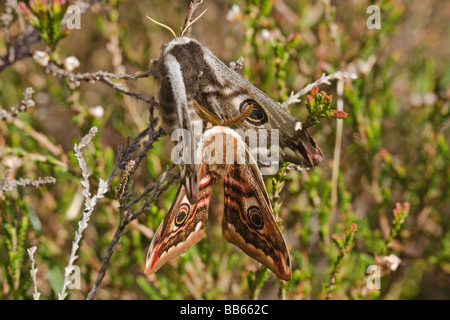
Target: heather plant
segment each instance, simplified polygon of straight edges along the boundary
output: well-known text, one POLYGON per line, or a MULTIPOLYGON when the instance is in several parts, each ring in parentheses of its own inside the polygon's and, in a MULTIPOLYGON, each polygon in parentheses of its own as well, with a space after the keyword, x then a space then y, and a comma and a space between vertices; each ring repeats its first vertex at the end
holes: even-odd
POLYGON ((292 281, 280 281, 267 269, 225 241, 221 233, 222 191, 214 190, 209 221, 206 235, 199 243, 149 277, 144 276, 146 249, 174 198, 180 182, 178 169, 170 160, 172 143, 162 128, 156 96, 159 88, 148 72, 148 61, 159 56, 161 46, 171 40, 171 33, 146 19, 146 14, 178 31, 190 6, 159 1, 84 1, 8 0, 0 4, 1 17, 0 50, 0 299, 428 299, 450 298, 450 200, 450 145, 450 49, 444 40, 450 20, 444 3, 437 0, 421 1, 273 1, 266 0, 204 1, 200 8, 209 10, 193 25, 191 33, 227 64, 234 61, 235 70, 289 110, 318 142, 324 158, 320 166, 307 170, 282 162, 276 175, 264 177, 276 219, 291 253, 292 281))

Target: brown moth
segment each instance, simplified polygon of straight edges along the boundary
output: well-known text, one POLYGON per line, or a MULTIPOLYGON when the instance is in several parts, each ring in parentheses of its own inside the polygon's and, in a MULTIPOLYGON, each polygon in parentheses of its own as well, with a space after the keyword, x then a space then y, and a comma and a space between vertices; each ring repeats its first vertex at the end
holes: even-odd
POLYGON ((161 117, 166 130, 174 141, 182 140, 181 184, 173 204, 154 236, 147 255, 145 273, 153 273, 169 260, 185 252, 203 236, 206 225, 211 191, 213 182, 219 180, 224 182, 224 197, 223 234, 228 241, 236 245, 251 257, 265 265, 281 279, 290 281, 291 275, 289 254, 282 235, 276 223, 259 167, 266 165, 261 158, 253 157, 255 149, 268 148, 267 142, 276 135, 278 160, 292 163, 305 167, 317 166, 323 157, 321 151, 307 131, 280 103, 276 102, 218 59, 210 50, 193 38, 184 35, 196 19, 191 21, 191 10, 179 37, 168 27, 156 22, 169 29, 175 38, 164 47, 160 57, 150 63, 150 73, 160 82, 159 103, 161 117), (210 146, 205 139, 217 133, 221 136, 232 136, 232 140, 217 144, 227 150, 205 156, 205 152, 210 146), (213 158, 225 160, 231 150, 235 152, 232 161, 209 161, 213 158), (212 124, 217 126, 204 133, 206 127, 212 124), (251 145, 250 141, 263 141, 257 146, 251 145), (181 128, 185 134, 173 137, 181 128), (201 161, 197 161, 200 152, 201 161), (240 132, 245 132, 244 138, 240 132))
POLYGON ((275 220, 263 179, 257 165, 240 136, 231 128, 216 126, 204 133, 197 152, 201 152, 202 161, 199 167, 199 183, 198 200, 194 202, 189 201, 183 183, 180 187, 172 206, 154 236, 147 255, 145 273, 149 274, 155 272, 165 263, 183 253, 200 240, 204 233, 208 215, 208 210, 213 181, 222 180, 224 184, 224 213, 222 221, 223 234, 226 239, 241 249, 248 255, 266 266, 278 277, 283 280, 291 280, 290 256, 284 240, 275 220), (208 149, 214 151, 207 154, 208 149))

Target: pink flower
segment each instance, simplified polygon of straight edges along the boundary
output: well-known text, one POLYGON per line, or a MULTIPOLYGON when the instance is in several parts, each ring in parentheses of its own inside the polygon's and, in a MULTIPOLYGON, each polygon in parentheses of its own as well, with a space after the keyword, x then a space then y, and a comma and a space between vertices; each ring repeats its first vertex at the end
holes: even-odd
POLYGON ((345 111, 337 110, 335 110, 332 115, 332 117, 333 117, 341 119, 346 119, 348 115, 345 111))
POLYGON ((407 202, 402 203, 404 204, 400 203, 396 203, 396 206, 394 210, 393 211, 394 217, 399 218, 403 212, 408 213, 410 209, 410 204, 407 202))
POLYGON ((336 234, 334 234, 330 237, 335 241, 340 241, 341 240, 339 236, 336 234))

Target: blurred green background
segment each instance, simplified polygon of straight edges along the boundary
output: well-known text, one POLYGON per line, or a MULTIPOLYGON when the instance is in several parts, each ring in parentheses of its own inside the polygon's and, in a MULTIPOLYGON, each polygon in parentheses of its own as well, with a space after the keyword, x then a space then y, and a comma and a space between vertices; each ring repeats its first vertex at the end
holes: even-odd
MULTIPOLYGON (((152 204, 140 218, 129 225, 113 255, 96 299, 327 299, 450 299, 450 147, 450 44, 450 2, 437 0, 353 1, 309 1, 279 0, 215 1, 205 0, 197 13, 209 9, 193 28, 191 34, 227 64, 244 56, 243 76, 276 100, 285 102, 291 91, 297 91, 326 74, 341 71, 355 72, 359 79, 344 81, 343 108, 348 114, 340 134, 336 120, 326 119, 309 131, 324 152, 324 160, 317 168, 266 178, 270 198, 279 190, 280 224, 291 253, 293 280, 281 284, 275 276, 222 238, 220 221, 223 210, 223 196, 218 187, 212 199, 207 235, 186 253, 147 278, 143 273, 146 252, 152 236, 170 206, 178 187, 177 181, 152 204), (376 263, 382 268, 381 290, 369 290, 366 285, 368 267, 376 263), (372 13, 365 12, 371 4, 380 7, 381 29, 369 29, 366 23, 372 13), (397 269, 383 263, 391 254, 402 260, 397 269), (396 210, 396 203, 409 203, 401 208, 396 210)), ((0 107, 6 111, 19 104, 27 87, 33 88, 34 107, 0 122, 0 294, 0 299, 32 299, 33 292, 27 248, 36 246, 37 285, 43 299, 55 299, 60 290, 72 243, 83 209, 79 170, 72 147, 95 125, 100 130, 84 153, 94 188, 111 173, 118 147, 148 127, 148 106, 143 102, 117 92, 106 84, 82 82, 77 86, 67 80, 48 73, 31 56, 36 50, 47 51, 56 63, 74 55, 81 64, 73 73, 104 71, 129 74, 146 71, 150 59, 158 58, 162 46, 173 38, 168 31, 150 22, 145 14, 170 26, 177 32, 183 24, 190 1, 115 1, 78 2, 82 9, 80 29, 66 30, 61 14, 49 15, 61 1, 48 4, 42 1, 41 13, 49 18, 44 26, 18 7, 1 2, 0 11, 6 14, 10 8, 11 23, 4 14, 0 40, 0 107), (19 42, 33 24, 41 38, 16 48, 28 49, 23 57, 8 55, 8 46, 19 42), (57 183, 39 187, 21 186, 7 190, 3 188, 8 181, 54 176, 57 183)), ((84 299, 92 286, 119 221, 118 205, 113 189, 97 205, 83 238, 76 263, 81 272, 81 289, 69 290, 69 299, 84 299)), ((166 137, 158 140, 133 176, 132 193, 137 195, 170 164, 171 141, 166 137)), ((119 81, 128 90, 150 97, 158 94, 158 84, 150 77, 134 81, 119 81)), ((289 106, 289 111, 299 120, 307 118, 304 102, 289 106)), ((338 102, 335 80, 330 85, 322 84, 319 89, 333 95, 333 105, 338 102)), ((23 1, 29 7, 37 6, 36 1, 23 1)), ((120 184, 117 176, 112 188, 120 184)))

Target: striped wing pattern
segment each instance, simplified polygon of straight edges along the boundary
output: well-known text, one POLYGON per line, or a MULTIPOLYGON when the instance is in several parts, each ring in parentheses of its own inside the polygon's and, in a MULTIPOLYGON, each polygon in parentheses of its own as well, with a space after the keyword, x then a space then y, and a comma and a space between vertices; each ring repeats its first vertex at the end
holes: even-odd
MULTIPOLYGON (((275 220, 263 179, 256 164, 238 164, 236 151, 242 142, 231 128, 215 127, 206 132, 204 136, 212 135, 213 133, 230 134, 234 139, 223 139, 234 149, 235 163, 218 165, 202 163, 199 167, 199 194, 197 202, 191 203, 187 197, 183 183, 179 189, 173 204, 154 236, 147 255, 145 273, 150 274, 157 271, 163 264, 185 252, 193 245, 199 241, 204 234, 207 220, 211 190, 215 178, 221 179, 224 184, 224 214, 222 222, 223 234, 226 239, 238 247, 248 255, 266 266, 281 279, 290 281, 291 273, 289 253, 282 235, 275 220)), ((209 146, 205 143, 204 148, 209 146)), ((251 156, 246 152, 247 157, 251 156)), ((221 156, 225 158, 225 153, 221 156)))

